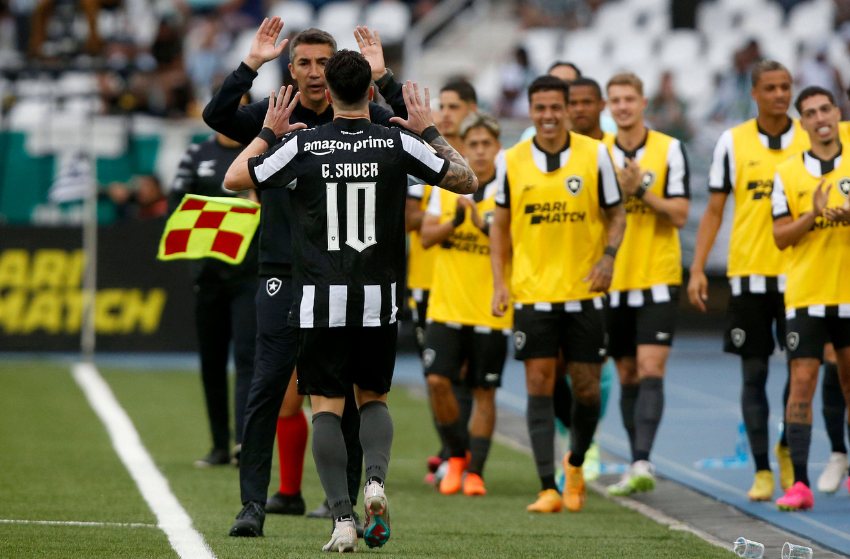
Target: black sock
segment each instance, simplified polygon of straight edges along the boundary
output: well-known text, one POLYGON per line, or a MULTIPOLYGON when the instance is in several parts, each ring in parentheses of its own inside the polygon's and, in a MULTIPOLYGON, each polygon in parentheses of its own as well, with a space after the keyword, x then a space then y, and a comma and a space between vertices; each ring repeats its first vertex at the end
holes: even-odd
POLYGON ((491 439, 483 437, 470 437, 470 462, 467 468, 467 472, 477 474, 481 476, 483 472, 483 468, 488 456, 491 445, 491 439))
POLYGON ((801 482, 808 486, 810 485, 807 470, 812 428, 811 424, 790 423, 786 423, 785 430, 787 433, 791 458, 794 470, 795 482, 801 482))
POLYGON ((573 426, 570 441, 571 445, 569 463, 574 466, 580 466, 583 464, 586 452, 592 442, 599 419, 600 409, 600 400, 598 398, 589 402, 580 400, 576 398, 573 402, 573 411, 572 422, 573 426))
POLYGON ((468 428, 473 408, 474 402, 473 396, 470 387, 464 384, 453 384, 452 389, 458 404, 459 415, 459 419, 464 427, 463 431, 465 440, 463 444, 465 448, 469 448, 469 441, 468 428))
POLYGON ((648 460, 663 412, 664 402, 663 378, 643 378, 639 383, 640 387, 635 410, 635 449, 634 456, 635 460, 648 460))
POLYGON ((468 436, 468 432, 464 424, 459 419, 449 424, 438 424, 438 429, 444 446, 449 450, 449 457, 465 457, 467 448, 466 443, 468 436))
MULTIPOLYGON (((783 391, 783 398, 782 402, 783 408, 783 419, 785 416, 784 410, 787 410, 788 402, 790 395, 790 385, 791 381, 790 362, 788 365, 788 372, 785 385, 783 391)), ((787 424, 783 420, 783 428, 781 434, 780 433, 779 445, 787 447, 789 445, 787 437, 787 424)))
POLYGON ((752 454, 754 458, 756 471, 763 470, 770 470, 768 455, 769 449, 769 437, 768 428, 769 406, 766 394, 766 385, 768 374, 768 363, 766 358, 754 357, 742 359, 742 368, 743 384, 741 394, 741 410, 752 454))
POLYGON ((572 394, 566 376, 556 376, 553 397, 555 415, 567 429, 571 429, 571 418, 572 394))
POLYGON ((312 450, 317 471, 330 508, 334 517, 338 517, 352 514, 352 507, 348 492, 346 472, 347 452, 340 424, 341 420, 340 416, 327 412, 320 412, 313 415, 312 421, 313 427, 312 450))
POLYGON ((623 384, 621 388, 620 405, 622 421, 629 440, 631 456, 634 456, 635 450, 635 407, 639 392, 639 384, 623 384))
POLYGON ((554 420, 553 399, 548 396, 537 396, 529 395, 527 406, 527 423, 529 435, 538 474, 544 490, 553 487, 547 487, 547 481, 550 477, 554 485, 554 420))
POLYGON ((826 429, 831 446, 832 452, 847 453, 847 448, 844 441, 844 432, 846 405, 839 381, 837 363, 824 362, 824 372, 822 386, 822 412, 826 429))

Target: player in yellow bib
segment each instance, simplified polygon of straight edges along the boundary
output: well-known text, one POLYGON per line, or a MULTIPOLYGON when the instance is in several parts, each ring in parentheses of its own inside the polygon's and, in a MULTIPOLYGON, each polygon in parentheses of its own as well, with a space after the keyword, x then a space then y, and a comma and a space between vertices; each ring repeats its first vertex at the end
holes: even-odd
POLYGON ((469 496, 486 494, 483 470, 489 451, 496 418, 495 401, 496 389, 500 386, 512 316, 494 317, 490 311, 492 296, 489 231, 495 206, 495 194, 498 183, 504 178, 503 164, 497 170, 496 159, 501 149, 499 124, 490 116, 472 112, 462 124, 461 136, 466 157, 479 179, 479 190, 472 196, 445 195, 442 190, 433 192, 422 228, 422 238, 426 246, 435 246, 436 258, 428 315, 423 360, 429 388, 431 405, 443 445, 449 449, 448 468, 439 485, 440 492, 448 495, 460 491, 469 496), (461 416, 453 385, 461 382, 471 388, 475 402, 470 422, 461 416))
POLYGON ((687 160, 681 141, 646 127, 643 114, 647 104, 641 79, 631 72, 612 76, 607 85, 608 104, 618 129, 615 139, 606 139, 626 201, 626 233, 615 261, 614 274, 610 288, 608 316, 609 354, 615 359, 621 385, 620 407, 623 423, 629 438, 633 464, 619 482, 608 487, 608 492, 616 496, 654 489, 655 481, 650 455, 664 407, 663 379, 675 331, 679 289, 682 279, 681 251, 678 231, 687 221, 689 205, 689 181, 687 160))
MULTIPOLYGON (((769 356, 774 352, 774 325, 779 345, 784 345, 785 322, 783 296, 785 285, 785 258, 773 241, 771 233, 770 198, 776 166, 789 157, 809 148, 809 140, 799 123, 787 115, 791 100, 792 79, 789 71, 780 63, 767 60, 758 63, 752 73, 752 95, 758 107, 758 116, 724 132, 716 144, 709 177, 709 201, 699 226, 688 288, 689 301, 704 313, 708 287, 705 265, 723 218, 723 210, 728 196, 733 195, 735 211, 729 248, 727 273, 732 295, 727 308, 727 328, 724 335, 724 351, 741 356, 742 366, 741 409, 757 472, 747 496, 754 501, 771 500, 775 484, 768 457, 768 425, 769 407, 766 392, 769 356)), ((793 473, 786 443, 781 439, 776 449, 780 467, 780 484, 785 489, 793 483, 793 473)))
POLYGON ((850 242, 850 147, 838 141, 839 112, 831 92, 813 85, 800 92, 795 105, 801 116, 801 121, 811 140, 811 149, 786 161, 777 167, 772 196, 773 234, 778 249, 788 249, 787 286, 785 293, 786 314, 788 322, 786 343, 791 367, 791 389, 785 418, 795 482, 776 503, 781 510, 803 510, 812 508, 814 501, 807 473, 808 454, 811 440, 812 404, 825 342, 831 342, 836 354, 840 384, 846 400, 850 394, 850 242))
POLYGON ((497 194, 495 215, 490 237, 494 282, 493 315, 505 316, 511 297, 514 302, 514 342, 517 359, 524 361, 528 394, 527 417, 530 439, 542 488, 536 501, 527 508, 532 512, 580 511, 584 504, 585 486, 581 467, 598 421, 600 405, 600 369, 606 355, 603 294, 609 287, 616 253, 626 224, 619 188, 607 148, 598 141, 568 131, 565 124, 569 89, 565 82, 550 76, 541 76, 528 89, 531 117, 536 129, 536 137, 522 142, 505 152, 506 177, 497 194), (562 499, 556 488, 553 445, 554 433, 553 389, 558 354, 562 351, 573 386, 571 450, 565 458, 565 486, 562 499))

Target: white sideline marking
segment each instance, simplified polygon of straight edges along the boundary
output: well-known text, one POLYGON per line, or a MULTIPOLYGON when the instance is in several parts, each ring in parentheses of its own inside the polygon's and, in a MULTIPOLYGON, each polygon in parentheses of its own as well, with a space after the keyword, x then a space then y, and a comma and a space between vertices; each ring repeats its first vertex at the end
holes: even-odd
POLYGON ((106 429, 116 452, 140 490, 141 494, 157 518, 157 525, 166 535, 172 547, 182 559, 215 559, 215 555, 206 543, 202 535, 193 528, 191 519, 170 489, 168 482, 157 468, 142 442, 130 419, 118 402, 108 385, 92 364, 78 363, 73 366, 72 374, 106 429))
POLYGON ((0 524, 27 525, 67 526, 80 527, 105 527, 128 528, 151 528, 158 529, 158 525, 143 523, 118 523, 87 521, 68 521, 46 520, 0 519, 0 524))

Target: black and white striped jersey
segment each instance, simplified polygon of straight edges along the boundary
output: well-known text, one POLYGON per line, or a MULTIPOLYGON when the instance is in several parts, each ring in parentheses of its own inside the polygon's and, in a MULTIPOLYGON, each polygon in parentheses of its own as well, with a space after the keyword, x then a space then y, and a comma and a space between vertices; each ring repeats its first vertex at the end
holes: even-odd
POLYGON ((293 272, 295 296, 290 322, 303 328, 357 326, 369 327, 387 325, 396 322, 396 294, 404 285, 405 249, 404 209, 409 174, 429 184, 438 184, 448 170, 449 162, 438 156, 418 138, 398 129, 372 124, 368 119, 337 119, 330 124, 296 132, 269 151, 249 161, 250 175, 259 189, 288 187, 293 211, 293 272))

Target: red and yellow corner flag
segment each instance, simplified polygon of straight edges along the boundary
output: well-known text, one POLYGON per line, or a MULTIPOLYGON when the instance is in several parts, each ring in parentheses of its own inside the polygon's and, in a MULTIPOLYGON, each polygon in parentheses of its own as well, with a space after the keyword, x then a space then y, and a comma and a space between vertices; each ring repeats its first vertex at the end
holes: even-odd
POLYGON ((260 219, 260 205, 247 199, 232 197, 209 197, 191 194, 187 194, 168 220, 161 238, 157 258, 161 260, 215 258, 231 264, 238 264, 243 261, 260 219))

